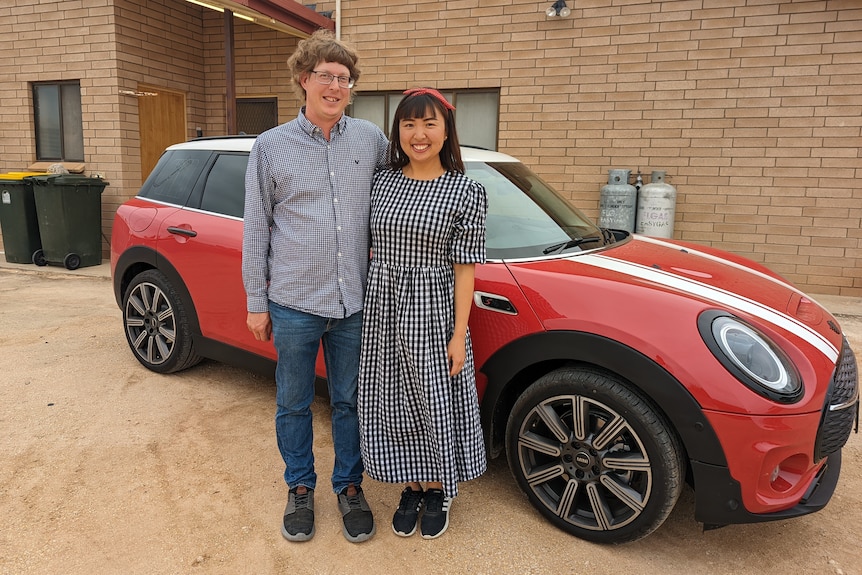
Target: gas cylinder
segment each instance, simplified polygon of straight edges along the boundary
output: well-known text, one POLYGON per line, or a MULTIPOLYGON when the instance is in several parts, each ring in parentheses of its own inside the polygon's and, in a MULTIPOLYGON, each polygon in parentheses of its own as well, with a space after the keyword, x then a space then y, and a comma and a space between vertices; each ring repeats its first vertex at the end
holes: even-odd
POLYGON ((649 183, 642 186, 638 192, 636 233, 654 237, 673 238, 676 197, 676 189, 671 185, 665 182, 666 171, 657 170, 652 172, 649 183))
POLYGON ((636 215, 636 188, 628 183, 631 170, 619 169, 610 169, 608 183, 601 188, 600 205, 599 227, 624 230, 630 232, 634 231, 636 215))

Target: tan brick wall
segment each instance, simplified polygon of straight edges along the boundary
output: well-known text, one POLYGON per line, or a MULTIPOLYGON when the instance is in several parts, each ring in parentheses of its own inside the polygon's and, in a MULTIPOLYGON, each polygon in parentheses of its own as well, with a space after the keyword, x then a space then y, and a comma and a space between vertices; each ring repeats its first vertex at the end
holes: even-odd
MULTIPOLYGON (((690 0, 575 0, 570 18, 548 19, 543 13, 552 1, 500 0, 342 0, 342 36, 361 52, 361 90, 399 90, 418 84, 453 89, 498 87, 501 95, 499 149, 519 157, 590 215, 597 216, 600 190, 611 168, 664 171, 678 191, 675 237, 727 249, 760 261, 810 292, 862 296, 862 191, 857 183, 862 173, 862 7, 854 0, 728 0, 719 3, 690 0)), ((20 0, 0 5, 0 171, 20 170, 35 159, 30 81, 81 79, 88 172, 101 172, 110 182, 103 203, 106 236, 116 204, 136 193, 140 180, 137 101, 118 92, 149 84, 186 93, 188 137, 200 125, 208 136, 225 133, 225 90, 222 15, 176 0, 20 0)), ((280 121, 294 118, 299 104, 293 97, 284 65, 297 39, 235 19, 237 96, 278 96, 280 121)), ((317 10, 334 10, 335 0, 318 1, 317 10)))
MULTIPOLYGON (((60 1, 18 0, 13 7, 0 7, 0 52, 3 56, 0 80, 0 172, 21 171, 36 160, 31 82, 40 81, 81 80, 86 174, 101 174, 109 183, 102 197, 102 225, 104 237, 109 238, 114 213, 120 204, 137 193, 141 183, 140 141, 137 97, 120 93, 154 87, 181 93, 186 97, 186 138, 194 137, 199 126, 207 136, 226 134, 223 15, 179 0, 118 0, 60 1)), ((295 47, 297 38, 235 19, 237 96, 277 96, 282 122, 296 115, 298 107, 285 72, 287 59, 295 47)), ((103 256, 109 257, 108 239, 103 244, 103 256)))
MULTIPOLYGON (((31 83, 37 81, 79 80, 81 88, 84 147, 88 173, 115 174, 121 159, 116 146, 120 143, 120 113, 113 62, 115 55, 113 43, 113 8, 109 0, 91 0, 87 2, 41 2, 37 0, 18 0, 0 7, 0 54, 4 55, 0 70, 0 171, 21 171, 36 161, 31 83)), ((114 217, 110 199, 103 203, 103 221, 114 217)), ((107 199, 116 194, 117 190, 110 187, 104 192, 107 199)))
MULTIPOLYGON (((351 0, 343 3, 342 34, 359 48, 363 66, 362 89, 397 90, 420 84, 452 89, 495 87, 501 92, 499 150, 518 156, 590 215, 597 216, 600 191, 610 168, 641 170, 647 179, 652 170, 663 170, 678 192, 674 237, 712 245, 753 258, 814 293, 862 296, 862 168, 862 6, 857 2, 738 0, 707 2, 688 0, 574 0, 571 17, 548 19, 543 12, 552 1, 501 0, 421 2, 397 0, 351 0)), ((332 9, 334 2, 318 2, 318 9, 332 9)))
MULTIPOLYGON (((0 8, 0 51, 4 56, 0 79, 0 172, 21 170, 36 161, 31 83, 38 81, 80 80, 86 174, 101 174, 109 183, 102 197, 103 235, 108 239, 114 213, 121 202, 135 194, 140 185, 140 160, 137 102, 134 97, 122 95, 120 90, 136 90, 140 82, 189 92, 190 118, 203 117, 201 88, 195 93, 193 88, 202 85, 200 10, 174 0, 102 0, 46 2, 37 0, 18 0, 12 8, 0 8)), ((108 240, 103 243, 103 256, 108 257, 108 240)))

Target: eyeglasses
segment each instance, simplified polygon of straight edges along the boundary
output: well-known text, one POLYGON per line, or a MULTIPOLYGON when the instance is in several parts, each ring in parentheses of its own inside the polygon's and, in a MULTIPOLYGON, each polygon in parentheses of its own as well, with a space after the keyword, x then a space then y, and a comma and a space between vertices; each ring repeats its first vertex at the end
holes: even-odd
POLYGON ((328 72, 312 70, 311 73, 316 75, 317 82, 322 85, 331 86, 332 81, 337 79, 339 87, 344 88, 351 88, 355 85, 355 80, 348 76, 336 76, 328 72))

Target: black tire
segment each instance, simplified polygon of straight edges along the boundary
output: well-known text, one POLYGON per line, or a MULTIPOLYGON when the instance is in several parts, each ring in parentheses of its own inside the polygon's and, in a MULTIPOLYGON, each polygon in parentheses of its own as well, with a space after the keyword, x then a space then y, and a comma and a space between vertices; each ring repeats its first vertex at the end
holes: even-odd
POLYGON ((79 255, 74 253, 70 253, 65 256, 64 261, 64 266, 69 270, 74 270, 79 268, 81 264, 81 259, 79 255))
POLYGON ((36 265, 41 267, 46 266, 48 262, 45 257, 42 249, 38 249, 33 253, 32 258, 32 263, 36 265))
POLYGON ((645 537, 659 527, 671 512, 683 488, 685 466, 680 441, 666 420, 642 397, 621 381, 606 373, 585 368, 561 368, 542 377, 527 389, 516 402, 508 419, 506 446, 510 467, 519 485, 534 506, 555 525, 580 538, 598 543, 625 543, 645 537))
POLYGON ((193 347, 193 339, 184 305, 174 288, 163 274, 156 270, 148 270, 136 275, 125 291, 122 304, 125 335, 132 351, 138 361, 150 370, 160 373, 174 373, 188 368, 200 362, 201 358, 195 354, 193 347))

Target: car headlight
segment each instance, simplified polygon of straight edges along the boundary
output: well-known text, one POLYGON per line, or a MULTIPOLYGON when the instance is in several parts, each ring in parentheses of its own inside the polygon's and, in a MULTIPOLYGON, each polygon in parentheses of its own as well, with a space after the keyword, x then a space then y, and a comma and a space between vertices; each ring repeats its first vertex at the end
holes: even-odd
POLYGON ((698 325, 701 336, 708 347, 725 368, 743 383, 757 393, 774 401, 782 403, 794 403, 802 397, 804 391, 801 379, 792 363, 782 350, 765 335, 741 320, 724 312, 710 311, 702 314, 698 320, 698 325))

